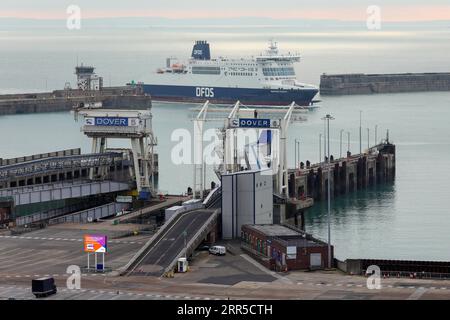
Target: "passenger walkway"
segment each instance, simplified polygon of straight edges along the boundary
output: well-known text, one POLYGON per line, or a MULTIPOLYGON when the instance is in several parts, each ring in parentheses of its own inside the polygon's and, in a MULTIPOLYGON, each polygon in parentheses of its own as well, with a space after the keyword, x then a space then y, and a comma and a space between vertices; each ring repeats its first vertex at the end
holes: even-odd
POLYGON ((41 202, 67 199, 87 196, 115 192, 129 190, 129 185, 123 182, 107 181, 84 181, 86 182, 70 183, 58 183, 23 187, 0 190, 0 197, 11 197, 14 201, 15 206, 23 205, 41 202))

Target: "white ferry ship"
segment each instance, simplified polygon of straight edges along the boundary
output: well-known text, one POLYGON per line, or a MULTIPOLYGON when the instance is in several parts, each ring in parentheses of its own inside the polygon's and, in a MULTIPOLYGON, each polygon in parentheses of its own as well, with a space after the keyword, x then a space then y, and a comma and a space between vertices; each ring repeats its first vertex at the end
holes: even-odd
POLYGON ((268 49, 265 53, 255 57, 234 59, 221 57, 217 58, 211 58, 209 42, 203 41, 196 41, 192 51, 191 58, 185 63, 172 58, 167 59, 165 68, 158 69, 153 83, 143 83, 144 92, 150 94, 154 101, 185 102, 201 103, 208 99, 211 103, 224 104, 232 104, 238 100, 242 103, 248 105, 267 105, 276 106, 289 104, 294 101, 300 106, 310 106, 318 91, 318 87, 298 82, 294 68, 294 63, 300 62, 300 54, 280 54, 276 42, 271 41, 268 49))

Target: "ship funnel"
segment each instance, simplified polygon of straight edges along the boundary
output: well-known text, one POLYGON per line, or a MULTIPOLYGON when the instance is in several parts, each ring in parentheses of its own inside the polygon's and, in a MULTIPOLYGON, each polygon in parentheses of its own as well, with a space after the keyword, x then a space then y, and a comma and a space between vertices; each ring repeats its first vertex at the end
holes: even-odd
POLYGON ((206 42, 208 41, 196 41, 192 51, 192 58, 196 60, 210 60, 210 48, 209 43, 206 42))

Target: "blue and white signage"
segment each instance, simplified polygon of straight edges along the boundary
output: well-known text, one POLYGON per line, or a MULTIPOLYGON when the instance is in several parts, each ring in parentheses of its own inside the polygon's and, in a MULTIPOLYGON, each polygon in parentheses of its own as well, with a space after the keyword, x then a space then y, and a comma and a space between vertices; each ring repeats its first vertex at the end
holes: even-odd
POLYGON ((278 121, 273 121, 270 119, 247 118, 241 118, 239 119, 232 119, 230 125, 231 127, 248 128, 270 128, 278 125, 278 121))
POLYGON ((138 126, 139 124, 139 119, 135 118, 117 117, 86 117, 85 120, 85 125, 90 126, 113 126, 117 127, 134 126, 138 126))

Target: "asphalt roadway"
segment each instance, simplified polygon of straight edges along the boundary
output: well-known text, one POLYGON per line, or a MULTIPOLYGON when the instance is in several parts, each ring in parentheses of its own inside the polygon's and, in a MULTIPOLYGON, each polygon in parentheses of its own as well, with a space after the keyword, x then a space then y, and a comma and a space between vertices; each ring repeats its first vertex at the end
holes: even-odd
POLYGON ((213 210, 198 210, 183 214, 176 224, 175 224, 164 233, 159 241, 154 245, 150 249, 137 265, 133 272, 133 275, 162 276, 165 270, 172 261, 178 256, 180 252, 185 246, 185 240, 187 244, 206 222, 213 212, 213 210))

